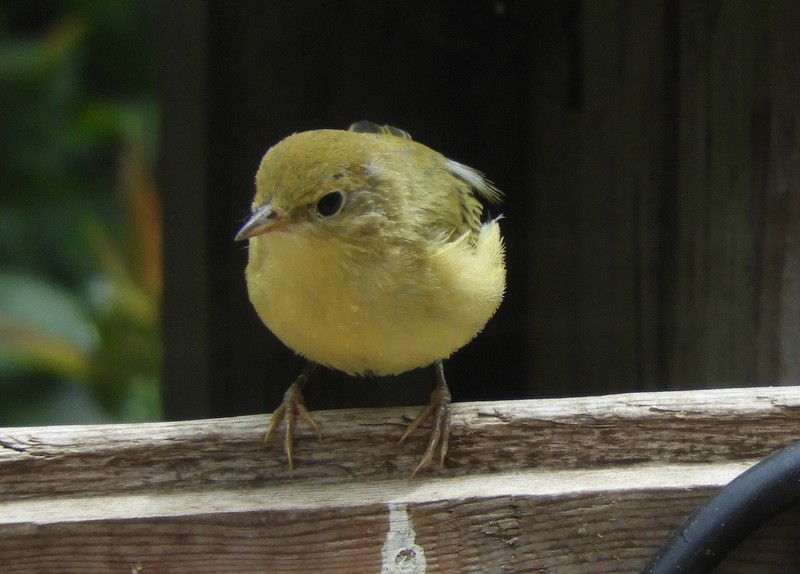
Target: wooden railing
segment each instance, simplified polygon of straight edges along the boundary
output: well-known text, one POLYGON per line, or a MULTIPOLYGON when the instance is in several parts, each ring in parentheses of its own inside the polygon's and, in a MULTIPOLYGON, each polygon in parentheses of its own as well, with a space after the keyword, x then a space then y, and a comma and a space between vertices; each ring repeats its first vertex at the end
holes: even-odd
MULTIPOLYGON (((0 429, 0 563, 3 573, 243 573, 258 572, 347 573, 532 572, 563 573, 638 572, 675 527, 714 492, 757 461, 800 437, 800 387, 784 387, 618 395, 599 397, 455 404, 450 452, 445 470, 432 469, 408 479, 423 449, 424 435, 398 446, 398 437, 420 407, 315 412, 323 431, 322 441, 300 426, 294 476, 289 478, 280 440, 262 445, 267 416, 147 424, 0 429)), ((789 511, 768 523, 745 542, 717 570, 726 573, 795 571, 800 565, 800 512, 789 511)))

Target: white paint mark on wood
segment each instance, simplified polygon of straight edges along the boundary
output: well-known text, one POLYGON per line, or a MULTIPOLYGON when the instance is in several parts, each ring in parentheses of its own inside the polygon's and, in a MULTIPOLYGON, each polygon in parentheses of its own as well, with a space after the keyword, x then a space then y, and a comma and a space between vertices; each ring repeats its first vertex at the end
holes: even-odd
POLYGON ((412 520, 407 508, 407 503, 389 502, 389 530, 382 551, 382 567, 381 574, 426 574, 426 561, 423 548, 415 543, 415 533, 412 520))

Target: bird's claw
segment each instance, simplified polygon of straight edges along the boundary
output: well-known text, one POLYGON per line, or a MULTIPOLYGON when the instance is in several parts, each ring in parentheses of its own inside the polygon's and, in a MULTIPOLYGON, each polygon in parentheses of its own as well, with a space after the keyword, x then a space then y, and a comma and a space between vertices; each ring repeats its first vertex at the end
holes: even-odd
POLYGON ((409 480, 413 479, 419 471, 429 466, 433 461, 438 450, 440 468, 444 468, 444 461, 448 450, 451 424, 451 394, 442 377, 431 395, 429 403, 425 409, 408 427, 400 439, 399 443, 403 442, 421 426, 427 419, 432 418, 433 422, 427 447, 420 462, 410 476, 409 480))
POLYGON ((322 438, 320 428, 307 408, 302 395, 302 387, 307 379, 305 371, 298 380, 291 384, 284 394, 282 403, 272 414, 269 426, 264 438, 264 443, 267 443, 271 435, 282 422, 285 424, 284 449, 288 459, 289 474, 292 475, 294 469, 293 454, 294 432, 298 416, 308 424, 314 431, 318 438, 322 438))

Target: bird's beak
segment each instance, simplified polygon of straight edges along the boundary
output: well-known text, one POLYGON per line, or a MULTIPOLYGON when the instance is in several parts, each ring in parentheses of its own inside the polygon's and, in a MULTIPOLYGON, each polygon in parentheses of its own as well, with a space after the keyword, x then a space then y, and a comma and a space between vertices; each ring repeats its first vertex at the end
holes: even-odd
POLYGON ((269 232, 283 226, 286 222, 272 207, 271 203, 267 203, 257 209, 238 231, 235 237, 236 242, 269 232))

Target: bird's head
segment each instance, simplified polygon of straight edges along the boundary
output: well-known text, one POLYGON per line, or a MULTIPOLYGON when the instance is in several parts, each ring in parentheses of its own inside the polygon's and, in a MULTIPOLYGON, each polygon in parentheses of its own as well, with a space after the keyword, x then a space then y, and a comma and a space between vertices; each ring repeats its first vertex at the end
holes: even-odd
POLYGON ((391 170, 384 169, 379 136, 336 130, 318 130, 293 134, 272 147, 263 158, 256 176, 256 193, 252 206, 252 214, 237 233, 236 240, 242 240, 276 232, 283 232, 322 239, 347 238, 353 241, 379 233, 382 226, 390 221, 398 208, 397 199, 388 191, 393 188, 391 170))

